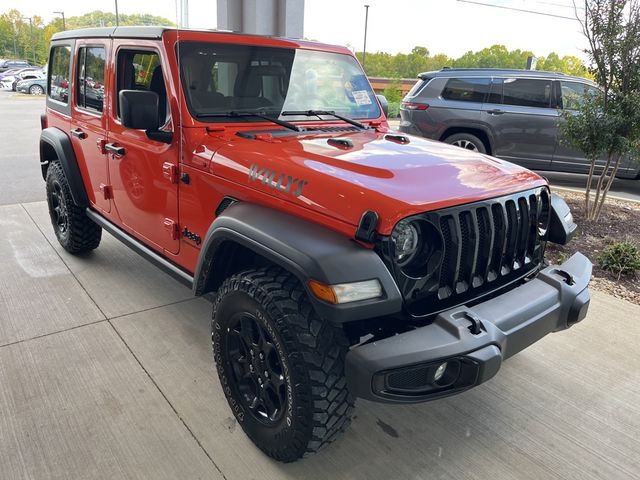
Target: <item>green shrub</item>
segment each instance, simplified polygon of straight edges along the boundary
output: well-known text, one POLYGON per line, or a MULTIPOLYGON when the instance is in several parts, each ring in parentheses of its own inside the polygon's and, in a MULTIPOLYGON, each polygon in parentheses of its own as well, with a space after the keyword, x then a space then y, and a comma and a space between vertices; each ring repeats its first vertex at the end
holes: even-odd
POLYGON ((600 266, 604 269, 613 272, 620 279, 621 275, 635 275, 640 269, 640 251, 636 245, 630 242, 625 241, 614 243, 606 247, 602 253, 597 259, 600 266))
POLYGON ((388 118, 398 118, 400 115, 400 102, 388 102, 388 118))

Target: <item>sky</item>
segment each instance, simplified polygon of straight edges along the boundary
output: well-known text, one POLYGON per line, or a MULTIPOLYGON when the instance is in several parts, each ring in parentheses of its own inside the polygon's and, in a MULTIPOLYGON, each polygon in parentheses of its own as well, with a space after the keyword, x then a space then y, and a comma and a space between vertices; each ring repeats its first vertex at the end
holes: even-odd
MULTIPOLYGON (((415 46, 426 46, 431 53, 443 53, 456 58, 469 50, 478 50, 496 44, 504 44, 510 49, 530 50, 545 57, 551 50, 563 55, 575 55, 584 59, 585 41, 578 22, 569 18, 574 16, 572 0, 315 0, 306 0, 304 34, 306 38, 328 43, 346 45, 355 50, 361 51, 363 47, 365 12, 364 3, 369 4, 367 52, 384 51, 390 53, 409 52, 415 46), (541 15, 508 9, 526 10, 547 14, 541 15)), ((80 15, 96 9, 114 9, 114 2, 109 0, 98 2, 82 2, 75 0, 30 0, 18 8, 25 15, 40 15, 47 21, 55 17, 53 10, 64 11, 66 16, 80 15)), ((172 0, 117 0, 120 13, 150 13, 176 21, 176 2, 172 0)), ((216 0, 189 0, 190 26, 196 28, 216 28, 216 0)))

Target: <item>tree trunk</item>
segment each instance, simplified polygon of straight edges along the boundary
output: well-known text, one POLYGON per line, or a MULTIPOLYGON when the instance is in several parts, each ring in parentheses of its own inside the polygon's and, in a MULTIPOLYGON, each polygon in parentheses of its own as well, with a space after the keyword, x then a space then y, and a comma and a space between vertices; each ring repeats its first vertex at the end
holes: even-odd
POLYGON ((609 179, 605 186, 605 187, 602 193, 602 197, 600 203, 597 207, 596 214, 594 220, 598 220, 600 216, 602 208, 606 200, 607 194, 612 185, 619 168, 621 158, 621 154, 617 154, 614 166, 613 165, 613 170, 609 179))
POLYGON ((588 212, 588 220, 595 220, 596 213, 604 181, 611 164, 612 155, 610 152, 607 157, 607 161, 601 174, 598 180, 596 187, 596 192, 594 202, 590 212, 588 212))
POLYGON ((593 175, 595 170, 596 158, 592 158, 586 186, 585 195, 585 210, 587 218, 589 218, 590 206, 590 196, 593 179, 593 175))

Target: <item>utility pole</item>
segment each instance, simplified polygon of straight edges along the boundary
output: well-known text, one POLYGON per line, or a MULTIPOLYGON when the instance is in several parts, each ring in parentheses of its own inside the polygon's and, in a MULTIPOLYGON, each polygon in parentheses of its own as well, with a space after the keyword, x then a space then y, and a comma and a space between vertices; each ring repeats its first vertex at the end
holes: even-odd
POLYGON ((119 21, 118 4, 118 0, 115 0, 115 10, 116 22, 116 26, 119 26, 119 21))
POLYGON ((65 14, 64 11, 55 11, 52 13, 57 14, 58 14, 62 16, 63 30, 66 30, 65 14))
POLYGON ((363 54, 362 61, 362 66, 364 70, 365 63, 366 51, 367 33, 368 19, 368 15, 369 5, 364 5, 365 9, 366 9, 365 18, 364 42, 363 54))
POLYGON ((29 20, 30 26, 30 33, 32 50, 33 62, 34 66, 36 63, 35 48, 35 44, 33 36, 33 22, 32 17, 22 17, 22 19, 26 19, 29 20))

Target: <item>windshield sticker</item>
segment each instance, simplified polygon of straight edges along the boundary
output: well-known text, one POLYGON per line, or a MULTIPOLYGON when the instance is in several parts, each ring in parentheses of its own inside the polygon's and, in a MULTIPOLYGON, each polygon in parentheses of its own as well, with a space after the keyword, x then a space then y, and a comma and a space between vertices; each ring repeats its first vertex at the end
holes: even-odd
POLYGON ((367 105, 371 105, 371 100, 367 91, 365 90, 361 90, 357 91, 353 91, 352 94, 356 103, 358 106, 367 105))

